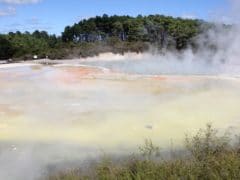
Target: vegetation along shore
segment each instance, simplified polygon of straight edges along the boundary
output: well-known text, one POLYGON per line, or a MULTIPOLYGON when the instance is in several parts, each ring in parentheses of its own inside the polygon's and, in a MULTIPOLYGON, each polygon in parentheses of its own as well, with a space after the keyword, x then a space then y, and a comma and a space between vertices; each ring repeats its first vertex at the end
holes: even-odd
POLYGON ((185 140, 185 148, 180 153, 176 151, 170 151, 171 157, 167 159, 161 155, 161 149, 153 144, 151 140, 146 140, 144 145, 139 148, 139 153, 134 155, 134 154, 117 161, 105 156, 98 162, 91 164, 91 166, 84 170, 80 168, 73 169, 64 171, 49 175, 48 180, 68 180, 91 179, 113 180, 114 179, 124 180, 129 179, 148 180, 185 179, 197 180, 232 179, 236 180, 240 178, 240 144, 239 137, 231 138, 231 135, 227 132, 221 135, 209 124, 203 129, 199 130, 197 134, 191 137, 187 136, 185 140))
MULTIPOLYGON (((159 51, 163 50, 180 51, 190 47, 193 49, 197 49, 198 44, 197 43, 196 38, 211 28, 214 28, 214 24, 197 19, 186 19, 160 15, 152 15, 146 16, 138 15, 137 17, 125 16, 109 16, 105 14, 104 15, 82 20, 78 23, 66 27, 60 36, 51 35, 44 31, 37 30, 31 33, 27 32, 22 33, 18 31, 0 35, 0 60, 8 60, 13 61, 45 58, 54 59, 68 59, 93 56, 107 52, 118 53, 122 54, 126 52, 142 52, 147 51, 152 47, 156 48, 159 51)), ((205 44, 210 47, 214 49, 214 44, 205 44)), ((226 25, 222 25, 226 30, 230 27, 226 25)))

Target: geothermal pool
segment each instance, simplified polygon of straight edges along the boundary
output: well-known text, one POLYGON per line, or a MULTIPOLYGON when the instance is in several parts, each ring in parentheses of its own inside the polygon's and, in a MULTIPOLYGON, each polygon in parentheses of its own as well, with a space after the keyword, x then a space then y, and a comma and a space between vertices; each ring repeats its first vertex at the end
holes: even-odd
POLYGON ((94 156, 103 152, 108 153, 122 153, 131 152, 144 142, 144 139, 149 138, 161 147, 180 146, 186 133, 194 133, 208 123, 212 123, 214 127, 223 130, 230 128, 237 131, 240 129, 240 81, 237 77, 188 75, 183 76, 173 75, 148 75, 126 74, 99 67, 85 66, 55 65, 50 66, 21 64, 16 66, 0 67, 0 175, 6 179, 14 179, 15 174, 19 178, 24 177, 24 172, 30 169, 34 178, 46 165, 80 159, 84 157, 94 156))

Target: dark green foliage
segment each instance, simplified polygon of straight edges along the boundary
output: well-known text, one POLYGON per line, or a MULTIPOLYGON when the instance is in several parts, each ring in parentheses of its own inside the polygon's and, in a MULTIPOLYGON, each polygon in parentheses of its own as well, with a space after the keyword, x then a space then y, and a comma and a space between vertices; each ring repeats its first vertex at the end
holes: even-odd
POLYGON ((200 25, 200 21, 162 16, 158 15, 142 16, 140 15, 135 18, 128 16, 110 16, 104 15, 101 17, 97 16, 97 17, 86 20, 80 21, 79 23, 72 26, 67 26, 62 34, 63 41, 67 42, 72 41, 76 42, 80 42, 84 41, 89 42, 101 41, 109 37, 115 37, 123 41, 127 40, 131 42, 138 41, 145 41, 159 44, 163 46, 173 42, 167 40, 173 38, 175 41, 177 49, 181 49, 186 47, 192 38, 196 36, 199 30, 200 25))
MULTIPOLYGON (((32 59, 33 55, 38 55, 39 58, 43 58, 47 56, 52 59, 59 59, 77 57, 93 56, 103 52, 123 53, 129 51, 140 52, 147 51, 151 44, 159 49, 181 50, 190 46, 196 49, 197 45, 194 41, 198 35, 214 27, 212 24, 198 20, 175 18, 169 16, 155 15, 144 16, 140 15, 136 17, 124 16, 109 16, 105 14, 102 16, 98 16, 80 21, 71 26, 66 26, 61 36, 50 35, 45 31, 39 31, 37 30, 32 33, 27 32, 23 33, 19 32, 19 31, 15 33, 11 32, 7 35, 2 35, 0 38, 0 59, 6 59, 10 58, 17 59, 32 59)), ((214 47, 215 46, 209 43, 208 46, 214 47)), ((228 29, 229 27, 224 28, 228 29)))
POLYGON ((20 35, 16 34, 9 36, 9 40, 11 43, 14 49, 15 53, 14 52, 14 57, 22 57, 27 55, 31 56, 36 55, 34 54, 41 56, 39 57, 44 57, 45 53, 48 48, 48 44, 47 43, 44 39, 35 37, 36 36, 26 33, 20 35))
POLYGON ((0 36, 0 60, 5 60, 11 58, 14 52, 12 45, 9 40, 5 39, 7 38, 1 35, 0 36))
MULTIPOLYGON (((62 57, 63 59, 67 55, 61 52, 57 52, 60 51, 65 46, 59 37, 56 37, 56 35, 50 35, 45 31, 34 31, 32 34, 28 32, 22 33, 18 31, 18 32, 15 33, 11 32, 7 35, 4 35, 4 39, 5 38, 3 43, 1 43, 1 48, 8 46, 9 50, 10 51, 4 51, 5 53, 9 52, 7 58, 12 58, 16 60, 19 59, 32 59, 34 55, 37 55, 39 59, 40 58, 44 58, 47 56, 51 57, 56 58, 62 57)), ((2 54, 1 57, 3 56, 2 54)))

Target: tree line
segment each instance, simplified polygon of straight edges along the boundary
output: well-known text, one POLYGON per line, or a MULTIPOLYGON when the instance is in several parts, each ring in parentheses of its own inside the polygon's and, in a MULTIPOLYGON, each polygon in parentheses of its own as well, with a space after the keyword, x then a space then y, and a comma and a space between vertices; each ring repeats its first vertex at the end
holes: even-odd
POLYGON ((80 57, 91 56, 103 52, 111 51, 112 52, 123 53, 127 51, 141 52, 148 49, 149 45, 153 45, 159 48, 181 50, 194 45, 194 38, 202 32, 204 28, 210 26, 210 24, 198 19, 189 19, 175 18, 170 16, 156 15, 143 16, 139 14, 137 17, 125 16, 109 16, 105 14, 104 15, 82 20, 74 25, 65 27, 64 31, 62 32, 61 36, 51 35, 44 31, 37 30, 32 33, 26 32, 22 33, 18 31, 16 32, 10 32, 7 34, 0 34, 0 59, 32 59, 33 55, 37 55, 39 59, 47 56, 52 59, 71 58, 71 56, 80 57))

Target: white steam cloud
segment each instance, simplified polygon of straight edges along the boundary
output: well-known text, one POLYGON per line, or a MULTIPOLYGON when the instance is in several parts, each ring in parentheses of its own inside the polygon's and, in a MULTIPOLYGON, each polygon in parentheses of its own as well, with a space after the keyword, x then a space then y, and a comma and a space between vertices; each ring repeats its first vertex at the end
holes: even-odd
MULTIPOLYGON (((181 74, 190 75, 195 74, 212 75, 224 75, 239 76, 240 72, 240 26, 237 24, 232 27, 227 28, 217 24, 214 29, 210 29, 206 34, 199 36, 196 40, 200 49, 196 51, 190 48, 182 52, 167 52, 159 53, 154 50, 148 53, 140 54, 113 55, 109 54, 78 61, 78 63, 105 67, 115 71, 123 72, 133 74, 149 74, 153 75, 164 74, 181 74)), ((50 168, 53 165, 60 164, 66 166, 76 165, 76 162, 70 162, 74 157, 76 161, 82 158, 81 155, 87 152, 91 155, 97 151, 82 148, 75 145, 57 144, 52 144, 48 145, 44 144, 31 145, 17 144, 9 142, 10 143, 0 143, 0 179, 11 180, 19 179, 30 180, 37 179, 46 175, 46 169, 50 168)), ((227 16, 235 19, 235 20, 240 18, 238 14, 240 8, 240 4, 239 0, 231 0, 233 12, 227 14, 227 16)), ((36 3, 40 0, 0 0, 0 2, 11 4, 36 3)))
POLYGON ((110 69, 116 71, 134 74, 143 74, 154 75, 167 74, 190 75, 221 75, 225 74, 232 75, 239 75, 240 69, 240 50, 239 52, 240 44, 240 28, 237 24, 231 27, 225 27, 224 25, 216 24, 214 28, 196 38, 196 40, 198 47, 198 51, 190 48, 181 52, 172 52, 168 51, 159 53, 159 52, 154 50, 154 47, 151 52, 140 54, 134 54, 128 53, 123 56, 110 54, 101 55, 97 57, 85 59, 80 63, 84 64, 96 66, 102 66, 110 69))

